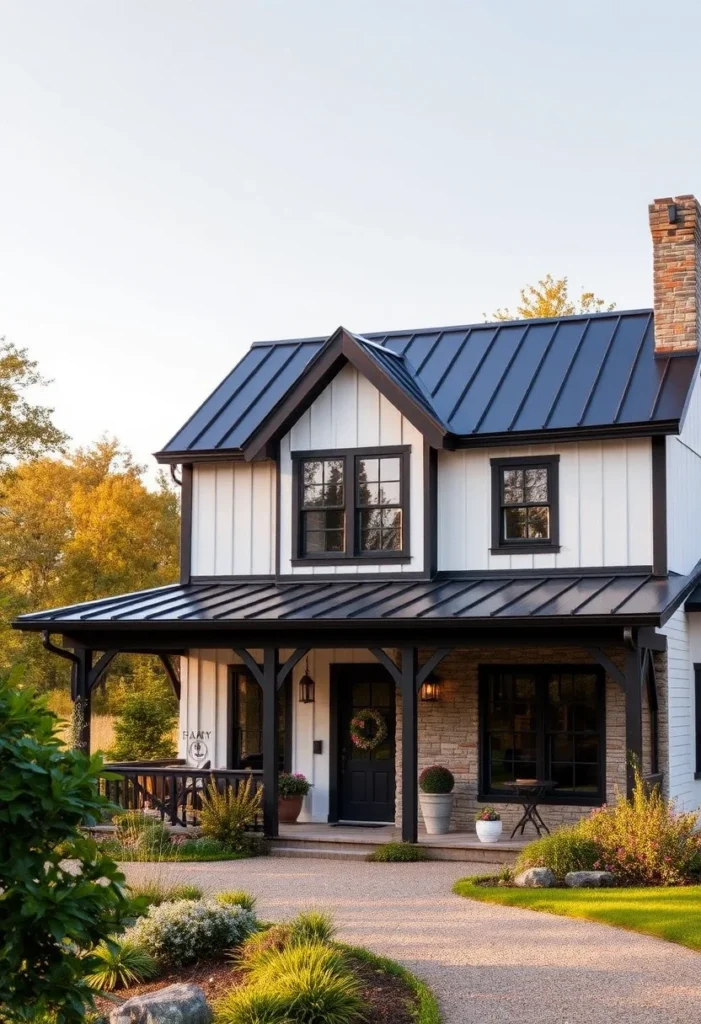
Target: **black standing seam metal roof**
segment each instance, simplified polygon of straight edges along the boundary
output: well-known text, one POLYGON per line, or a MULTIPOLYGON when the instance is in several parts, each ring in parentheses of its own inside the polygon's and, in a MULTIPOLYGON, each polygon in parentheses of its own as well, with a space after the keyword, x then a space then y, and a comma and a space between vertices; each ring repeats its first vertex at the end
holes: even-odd
POLYGON ((257 624, 377 624, 413 623, 469 624, 515 620, 546 624, 554 619, 584 625, 589 621, 605 619, 612 625, 638 619, 658 625, 683 598, 692 578, 679 576, 661 577, 636 573, 579 574, 576 569, 566 574, 487 574, 480 576, 411 581, 383 580, 381 574, 376 581, 312 581, 300 579, 282 583, 270 580, 213 582, 174 585, 21 616, 13 623, 17 629, 30 630, 88 628, 218 626, 238 629, 257 624))
MULTIPOLYGON (((388 377, 457 439, 508 435, 518 442, 518 434, 639 424, 675 424, 681 419, 695 373, 696 355, 655 357, 653 315, 651 309, 591 315, 405 331, 351 335, 388 377)), ((172 453, 238 451, 294 388, 329 339, 315 338, 255 343, 229 375, 158 454, 166 458, 172 453)))

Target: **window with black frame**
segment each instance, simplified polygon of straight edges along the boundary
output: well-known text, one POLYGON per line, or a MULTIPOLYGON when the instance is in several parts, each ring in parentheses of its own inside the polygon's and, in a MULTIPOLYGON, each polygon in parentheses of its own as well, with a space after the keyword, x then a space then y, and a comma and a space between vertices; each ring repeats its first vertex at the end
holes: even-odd
POLYGON ((598 802, 604 795, 604 681, 599 668, 545 667, 483 669, 480 690, 481 716, 481 790, 486 797, 508 793, 508 786, 519 780, 553 780, 557 786, 552 799, 576 803, 598 802))
POLYGON ((532 550, 557 550, 559 533, 558 510, 558 470, 559 456, 548 456, 541 458, 499 458, 491 460, 492 472, 492 550, 496 553, 507 551, 532 550))
MULTIPOLYGON (((230 689, 232 708, 232 726, 230 768, 262 770, 263 766, 263 691, 255 679, 245 671, 239 671, 234 668, 231 673, 231 684, 230 689)), ((279 766, 280 770, 285 770, 286 732, 287 717, 286 708, 288 702, 286 693, 281 695, 279 706, 279 732, 278 736, 279 766)))
POLYGON ((303 554, 317 556, 343 553, 345 549, 345 508, 344 459, 307 459, 302 461, 301 546, 303 554))
POLYGON ((375 457, 357 457, 355 461, 356 485, 356 505, 358 549, 360 553, 379 551, 401 551, 403 544, 402 509, 402 459, 398 456, 379 456, 375 457))

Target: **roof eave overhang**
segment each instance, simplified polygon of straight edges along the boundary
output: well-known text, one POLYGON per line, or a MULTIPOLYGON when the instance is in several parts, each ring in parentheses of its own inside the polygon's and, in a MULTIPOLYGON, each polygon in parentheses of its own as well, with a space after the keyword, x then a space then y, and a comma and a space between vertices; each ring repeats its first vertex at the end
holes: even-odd
POLYGON ((527 444, 597 440, 611 440, 634 437, 647 437, 679 434, 679 419, 671 419, 663 421, 604 425, 580 426, 565 428, 541 428, 530 431, 513 431, 490 434, 453 435, 454 440, 453 447, 457 449, 527 444))

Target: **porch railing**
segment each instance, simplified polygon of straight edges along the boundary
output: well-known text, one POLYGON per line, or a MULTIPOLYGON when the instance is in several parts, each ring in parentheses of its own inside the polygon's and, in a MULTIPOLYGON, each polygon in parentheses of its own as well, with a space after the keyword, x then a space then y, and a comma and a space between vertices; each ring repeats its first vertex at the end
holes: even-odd
MULTIPOLYGON (((105 771, 117 778, 99 780, 100 791, 110 800, 125 810, 158 811, 161 821, 166 821, 175 826, 198 825, 202 803, 202 797, 212 782, 221 794, 231 790, 236 794, 247 779, 253 779, 253 792, 262 787, 262 771, 245 770, 199 769, 186 766, 183 762, 125 762, 105 764, 105 771)), ((262 817, 255 822, 255 829, 262 829, 262 817)))

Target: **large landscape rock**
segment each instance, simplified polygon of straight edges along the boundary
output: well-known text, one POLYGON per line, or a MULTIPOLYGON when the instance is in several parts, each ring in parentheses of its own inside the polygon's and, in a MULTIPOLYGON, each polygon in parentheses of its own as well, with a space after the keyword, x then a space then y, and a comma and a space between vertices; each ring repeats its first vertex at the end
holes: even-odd
POLYGON ((552 871, 548 868, 542 867, 532 867, 518 874, 514 880, 514 884, 518 887, 550 888, 556 886, 556 878, 552 871))
POLYGON ((213 1018, 202 987, 192 984, 176 984, 157 991, 133 997, 110 1013, 110 1024, 211 1024, 213 1018))
POLYGON ((573 888, 588 888, 609 887, 615 884, 614 876, 610 872, 604 871, 578 871, 567 873, 565 877, 565 886, 573 888))

